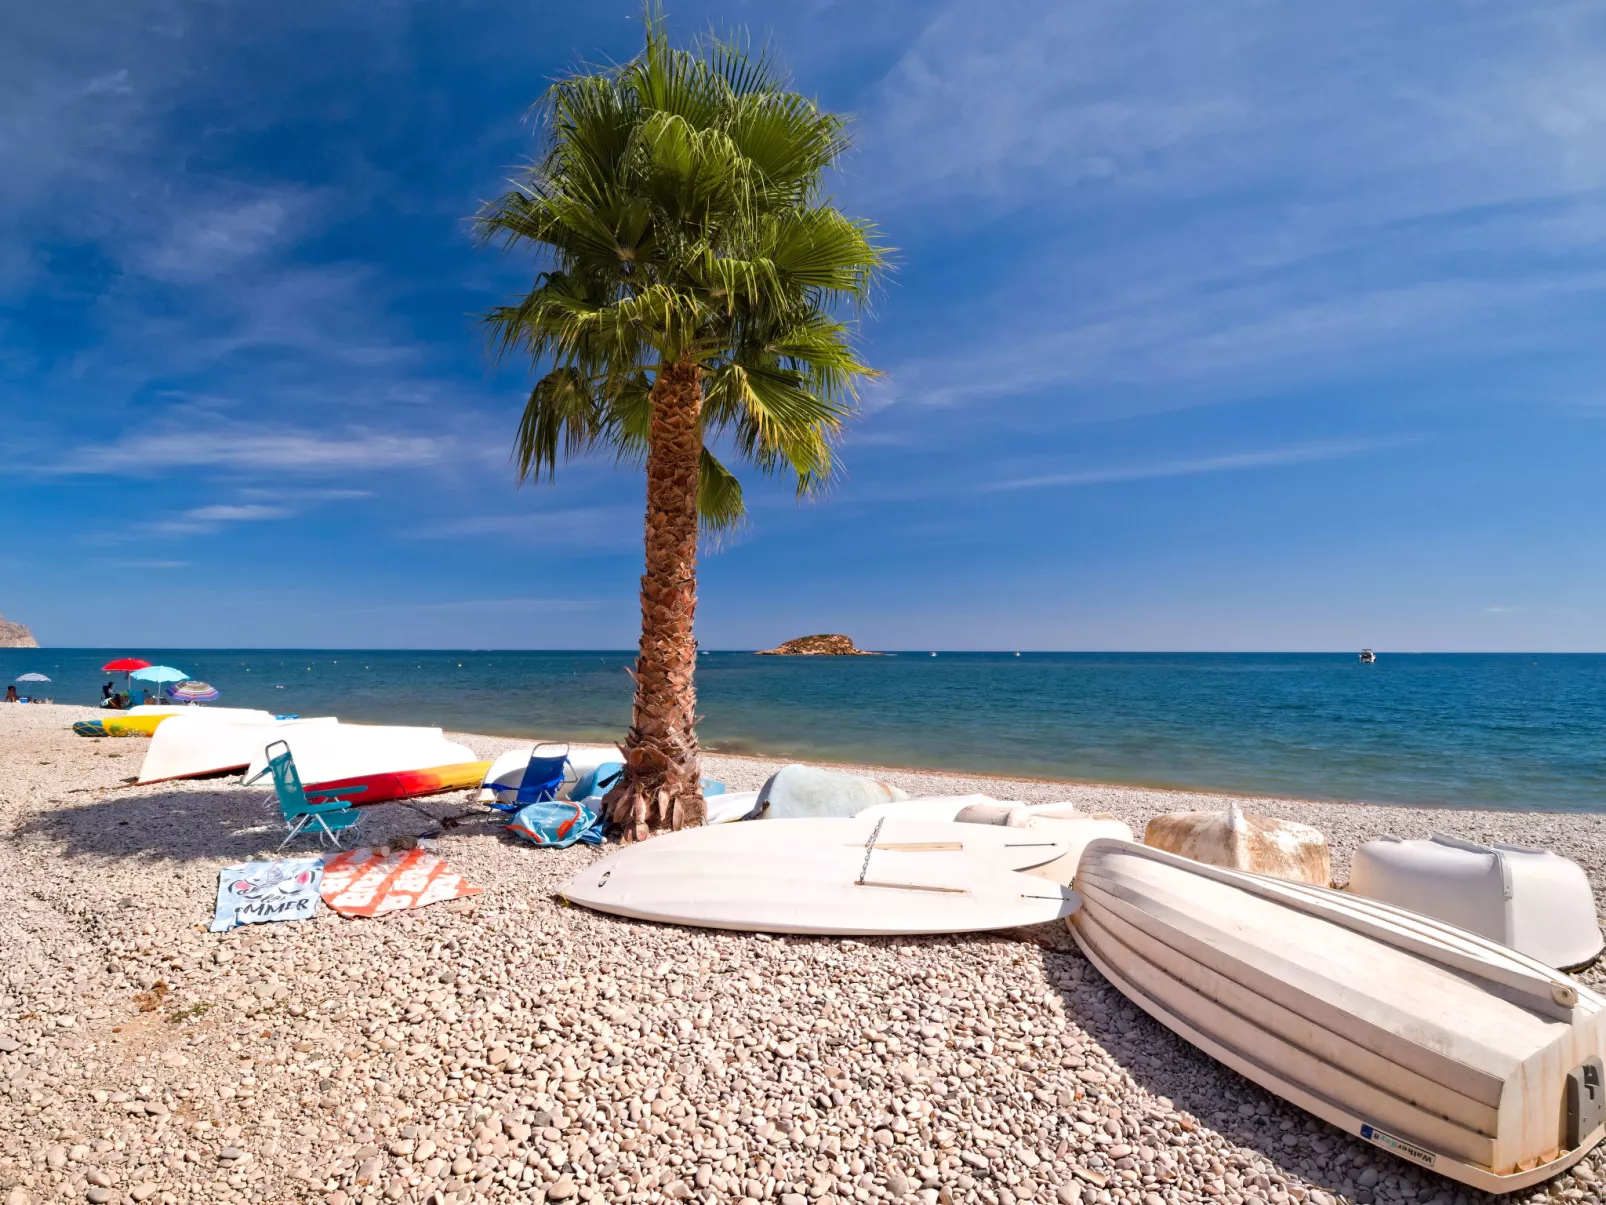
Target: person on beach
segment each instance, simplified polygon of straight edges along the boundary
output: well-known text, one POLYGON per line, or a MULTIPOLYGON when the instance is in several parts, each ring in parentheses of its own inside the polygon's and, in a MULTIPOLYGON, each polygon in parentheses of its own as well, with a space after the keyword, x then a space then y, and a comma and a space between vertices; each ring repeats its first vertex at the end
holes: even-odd
POLYGON ((19 701, 18 693, 14 684, 8 685, 5 698, 5 702, 14 703, 19 701))
POLYGON ((148 688, 142 689, 142 705, 148 706, 154 704, 155 700, 152 694, 148 688))
POLYGON ((103 685, 102 690, 103 704, 112 699, 114 695, 114 682, 109 681, 103 685))

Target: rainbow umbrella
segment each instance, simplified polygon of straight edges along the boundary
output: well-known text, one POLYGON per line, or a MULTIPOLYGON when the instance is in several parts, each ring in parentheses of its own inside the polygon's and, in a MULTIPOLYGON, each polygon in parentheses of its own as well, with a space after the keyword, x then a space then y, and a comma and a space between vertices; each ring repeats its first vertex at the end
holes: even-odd
POLYGON ((216 700, 221 693, 214 687, 204 682, 196 680, 187 680, 168 688, 167 693, 171 698, 188 702, 203 702, 216 700))

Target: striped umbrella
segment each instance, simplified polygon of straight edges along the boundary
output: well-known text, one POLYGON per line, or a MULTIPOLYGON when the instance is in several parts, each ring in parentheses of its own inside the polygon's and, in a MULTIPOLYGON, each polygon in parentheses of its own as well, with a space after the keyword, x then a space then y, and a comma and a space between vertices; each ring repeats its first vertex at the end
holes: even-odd
POLYGON ((190 702, 202 702, 216 700, 221 694, 216 688, 204 682, 196 680, 187 680, 167 689, 170 698, 190 702))

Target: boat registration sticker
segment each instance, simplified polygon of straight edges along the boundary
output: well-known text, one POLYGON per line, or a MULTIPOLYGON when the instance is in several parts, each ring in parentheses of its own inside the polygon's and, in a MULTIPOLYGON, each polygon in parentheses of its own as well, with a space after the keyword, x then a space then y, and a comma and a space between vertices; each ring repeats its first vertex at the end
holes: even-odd
POLYGON ((1361 1137, 1397 1155, 1427 1167, 1432 1167, 1436 1159, 1435 1154, 1415 1144, 1377 1128, 1369 1123, 1362 1123, 1360 1130, 1361 1137))

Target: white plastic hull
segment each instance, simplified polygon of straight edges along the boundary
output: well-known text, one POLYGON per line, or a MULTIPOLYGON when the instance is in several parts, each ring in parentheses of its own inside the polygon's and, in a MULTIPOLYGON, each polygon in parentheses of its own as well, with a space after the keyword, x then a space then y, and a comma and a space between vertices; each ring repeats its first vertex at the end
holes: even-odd
POLYGON ((310 725, 335 725, 338 721, 334 717, 287 720, 261 719, 226 719, 180 715, 164 721, 154 732, 144 759, 139 780, 140 784, 244 770, 268 743, 291 731, 310 725))
POLYGON ((1589 1058, 1606 1056, 1606 1001, 1534 960, 1428 918, 1326 889, 1201 864, 1132 843, 1098 840, 1085 849, 1076 882, 1086 904, 1070 924, 1080 947, 1098 969, 1135 1004, 1234 1070, 1336 1126, 1426 1168, 1488 1192, 1509 1192, 1550 1177, 1582 1157, 1603 1135, 1598 1125, 1568 1144, 1563 1115, 1567 1075, 1589 1058))
POLYGON ((619 850, 572 878, 562 891, 570 901, 613 914, 682 925, 748 931, 841 935, 934 934, 989 930, 1041 923, 1069 916, 1080 901, 1070 890, 1006 868, 1056 857, 1063 848, 1033 835, 979 826, 886 822, 868 847, 876 823, 845 819, 799 819, 713 826, 670 834, 619 850))

